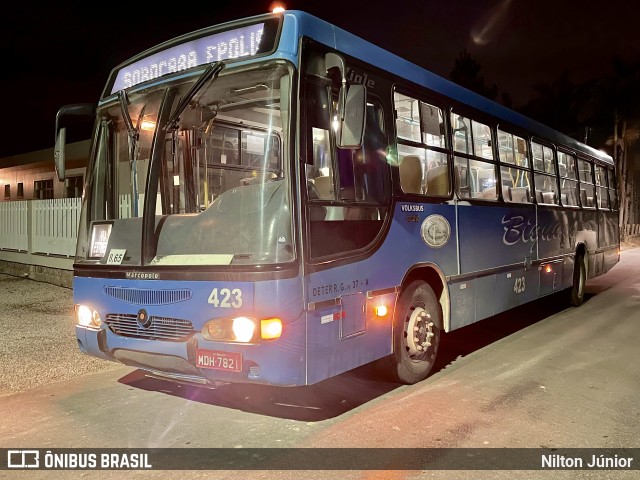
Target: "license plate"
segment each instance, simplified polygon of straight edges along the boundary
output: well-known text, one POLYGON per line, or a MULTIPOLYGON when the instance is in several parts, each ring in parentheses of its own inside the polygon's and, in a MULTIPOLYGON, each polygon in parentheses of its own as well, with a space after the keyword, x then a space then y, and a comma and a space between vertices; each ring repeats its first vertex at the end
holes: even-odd
POLYGON ((242 354, 234 352, 215 351, 196 349, 196 366, 200 368, 205 368, 228 371, 238 372, 242 371, 242 354))

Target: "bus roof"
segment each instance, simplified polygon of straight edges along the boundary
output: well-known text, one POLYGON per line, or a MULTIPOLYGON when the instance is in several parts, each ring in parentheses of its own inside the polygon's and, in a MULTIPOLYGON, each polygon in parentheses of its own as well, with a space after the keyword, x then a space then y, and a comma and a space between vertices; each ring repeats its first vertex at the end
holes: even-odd
POLYGON ((486 112, 494 117, 526 130, 535 136, 589 155, 613 166, 613 161, 610 155, 578 141, 560 132, 467 89, 406 60, 376 45, 327 22, 303 11, 290 10, 285 12, 285 31, 287 24, 287 17, 294 19, 299 26, 298 34, 309 37, 356 58, 360 59, 390 73, 404 78, 414 83, 428 88, 442 95, 481 111, 486 112))

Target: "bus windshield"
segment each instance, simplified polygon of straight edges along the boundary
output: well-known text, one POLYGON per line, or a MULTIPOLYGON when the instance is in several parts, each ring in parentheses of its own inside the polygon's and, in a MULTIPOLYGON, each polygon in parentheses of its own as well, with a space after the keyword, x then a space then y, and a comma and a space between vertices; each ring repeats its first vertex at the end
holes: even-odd
POLYGON ((76 262, 87 263, 137 265, 259 265, 292 261, 294 254, 287 160, 290 72, 283 65, 231 73, 226 70, 194 89, 197 78, 179 78, 172 82, 133 90, 100 107, 93 162, 84 199, 76 262), (153 244, 144 246, 152 255, 142 258, 144 212, 154 218, 153 244))

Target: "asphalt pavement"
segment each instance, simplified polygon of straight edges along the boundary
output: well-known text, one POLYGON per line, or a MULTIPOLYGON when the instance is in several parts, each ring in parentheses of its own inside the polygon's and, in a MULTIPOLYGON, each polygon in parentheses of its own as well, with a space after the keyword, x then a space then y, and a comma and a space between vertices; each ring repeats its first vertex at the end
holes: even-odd
POLYGON ((117 368, 117 364, 90 357, 81 353, 75 339, 74 326, 73 293, 70 289, 19 277, 0 274, 0 396, 15 393, 54 382, 62 381, 81 376, 89 373, 117 368))

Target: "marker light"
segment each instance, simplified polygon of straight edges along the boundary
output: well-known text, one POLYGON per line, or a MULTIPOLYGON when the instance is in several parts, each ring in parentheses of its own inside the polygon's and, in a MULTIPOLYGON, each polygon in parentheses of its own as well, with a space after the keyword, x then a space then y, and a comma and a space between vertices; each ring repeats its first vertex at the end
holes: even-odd
POLYGON ((272 9, 271 7, 272 13, 281 13, 285 11, 285 9, 283 5, 276 3, 274 4, 272 4, 272 9))
POLYGON ((551 266, 549 265, 548 264, 545 268, 545 272, 548 273, 550 273, 552 270, 551 266))
POLYGON ((232 329, 235 336, 235 340, 241 342, 249 342, 253 337, 256 325, 253 321, 248 318, 244 317, 238 317, 233 319, 232 329))
POLYGON ((268 340, 276 339, 280 337, 282 333, 282 323, 279 318, 261 319, 261 338, 268 340))
POLYGON ((375 307, 375 315, 379 317, 383 317, 387 315, 388 311, 388 309, 386 305, 379 305, 375 307))
POLYGON ((78 325, 86 327, 98 327, 102 324, 99 314, 93 309, 84 305, 75 305, 76 315, 76 320, 78 325))

